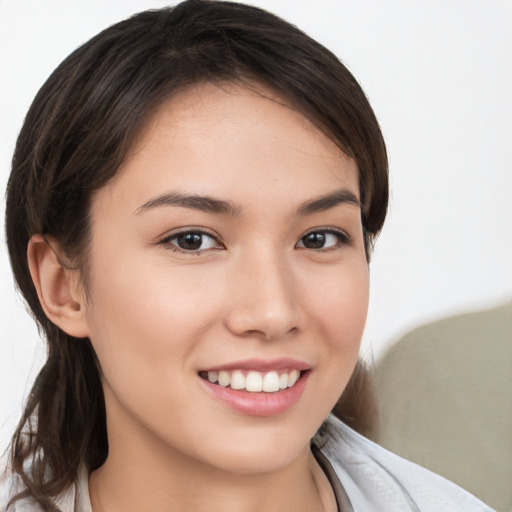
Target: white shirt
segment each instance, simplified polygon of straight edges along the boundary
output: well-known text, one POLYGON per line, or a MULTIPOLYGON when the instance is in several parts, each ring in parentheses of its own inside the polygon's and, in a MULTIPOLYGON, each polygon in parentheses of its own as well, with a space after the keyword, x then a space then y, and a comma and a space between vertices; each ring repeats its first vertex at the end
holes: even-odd
MULTIPOLYGON (((313 440, 313 449, 318 461, 326 473, 333 487, 341 512, 493 512, 491 508, 454 484, 439 476, 386 450, 353 431, 331 414, 320 432, 313 440)), ((76 483, 61 494, 56 501, 56 505, 64 512, 92 512, 88 488, 88 473, 83 467, 76 483)), ((0 512, 7 512, 6 506, 11 497, 23 488, 19 478, 8 471, 4 466, 0 475, 0 512)), ((41 508, 30 500, 24 499, 16 502, 9 512, 41 512, 41 508)))

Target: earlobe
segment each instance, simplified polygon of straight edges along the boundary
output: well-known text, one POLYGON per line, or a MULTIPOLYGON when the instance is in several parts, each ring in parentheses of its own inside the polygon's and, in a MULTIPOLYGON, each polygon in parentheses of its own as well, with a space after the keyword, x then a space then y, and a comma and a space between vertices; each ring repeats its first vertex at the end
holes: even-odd
POLYGON ((29 269, 42 307, 48 319, 69 335, 80 338, 88 336, 88 331, 84 305, 77 294, 74 278, 76 271, 65 268, 59 255, 59 246, 56 240, 49 236, 45 237, 39 234, 32 236, 28 244, 27 253, 29 269))

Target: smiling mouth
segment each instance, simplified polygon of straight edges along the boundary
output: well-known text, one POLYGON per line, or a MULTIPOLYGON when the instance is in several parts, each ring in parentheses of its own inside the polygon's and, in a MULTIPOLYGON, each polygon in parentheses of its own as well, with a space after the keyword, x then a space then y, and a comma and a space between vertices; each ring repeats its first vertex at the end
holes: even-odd
POLYGON ((230 388, 234 390, 246 391, 252 393, 275 393, 293 387, 299 380, 304 372, 302 372, 297 369, 289 369, 291 370, 270 371, 266 372, 237 370, 206 371, 199 372, 199 376, 213 384, 226 388, 230 388))

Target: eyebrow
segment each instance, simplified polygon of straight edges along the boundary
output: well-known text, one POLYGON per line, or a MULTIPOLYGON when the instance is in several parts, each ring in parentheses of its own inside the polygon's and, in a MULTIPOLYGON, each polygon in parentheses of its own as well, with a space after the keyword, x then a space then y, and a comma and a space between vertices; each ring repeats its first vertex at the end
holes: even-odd
MULTIPOLYGON (((231 201, 222 200, 207 196, 195 195, 190 195, 178 192, 165 193, 151 199, 135 210, 135 216, 152 209, 163 206, 173 206, 189 208, 213 214, 229 215, 235 217, 241 215, 243 208, 231 201)), ((297 208, 297 215, 305 216, 328 210, 342 204, 351 204, 360 207, 360 202, 356 195, 347 188, 343 188, 304 202, 297 208)))
POLYGON ((361 208, 361 204, 359 200, 353 192, 346 188, 343 188, 326 194, 305 202, 300 205, 297 211, 299 215, 305 216, 325 211, 342 204, 350 204, 361 208))
POLYGON ((232 202, 218 199, 206 196, 192 195, 176 192, 172 192, 163 194, 151 199, 138 208, 134 213, 137 215, 151 209, 162 206, 176 206, 199 210, 207 213, 218 214, 222 214, 232 216, 239 216, 241 212, 241 207, 232 202))

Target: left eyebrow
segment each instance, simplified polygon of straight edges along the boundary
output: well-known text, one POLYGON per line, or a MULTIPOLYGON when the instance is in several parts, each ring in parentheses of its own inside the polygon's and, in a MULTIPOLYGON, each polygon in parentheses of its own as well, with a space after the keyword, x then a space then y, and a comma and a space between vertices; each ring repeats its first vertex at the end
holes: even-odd
POLYGON ((346 188, 344 188, 339 190, 326 194, 305 202, 300 205, 297 211, 298 214, 304 216, 325 211, 341 204, 350 204, 361 208, 361 203, 354 193, 346 188))

